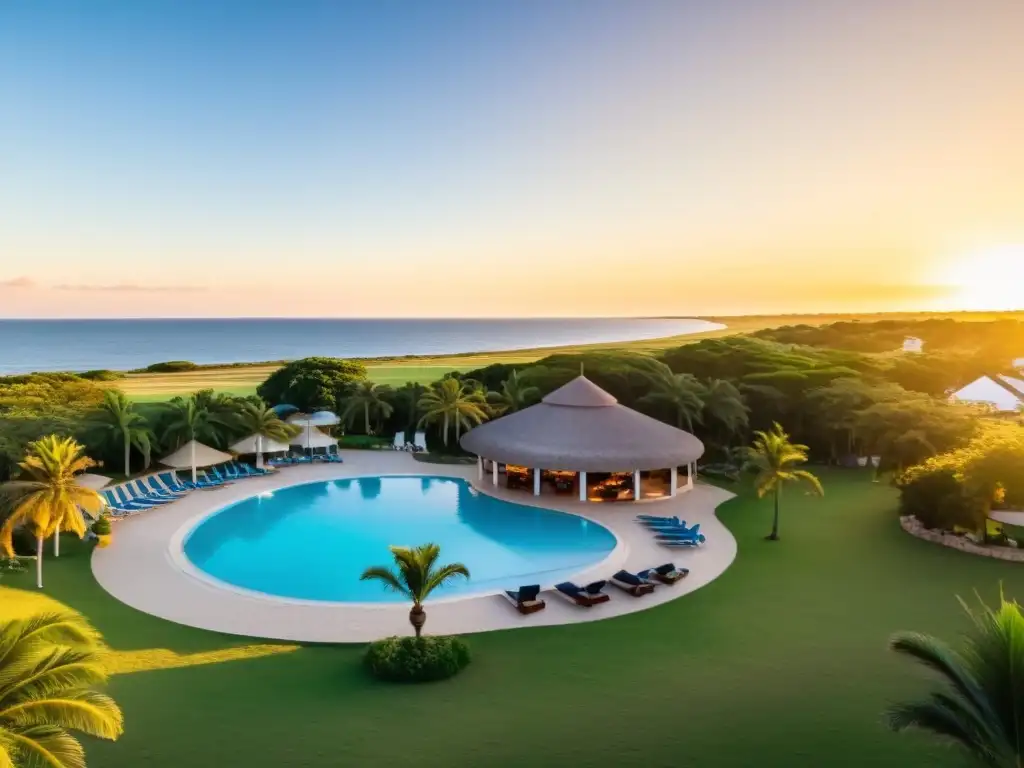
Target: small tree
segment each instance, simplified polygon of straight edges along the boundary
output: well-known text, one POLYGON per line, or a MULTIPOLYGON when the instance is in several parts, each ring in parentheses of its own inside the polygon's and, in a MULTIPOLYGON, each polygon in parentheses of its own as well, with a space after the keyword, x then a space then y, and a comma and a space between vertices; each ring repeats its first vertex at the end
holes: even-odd
POLYGON ((414 548, 399 547, 395 546, 390 547, 397 569, 381 566, 367 568, 361 576, 361 580, 376 580, 384 583, 386 587, 407 597, 414 603, 408 617, 418 639, 421 635, 427 617, 422 605, 433 590, 449 582, 457 576, 470 577, 469 570, 461 563, 436 566, 441 547, 431 542, 414 548))
POLYGON ((792 443, 789 436, 777 422, 769 432, 758 431, 753 444, 748 453, 748 467, 757 472, 754 483, 759 499, 769 494, 773 495, 774 507, 773 524, 771 533, 767 538, 774 541, 778 539, 780 500, 782 488, 787 483, 805 482, 818 496, 825 494, 818 478, 808 471, 795 468, 807 461, 807 446, 792 443))

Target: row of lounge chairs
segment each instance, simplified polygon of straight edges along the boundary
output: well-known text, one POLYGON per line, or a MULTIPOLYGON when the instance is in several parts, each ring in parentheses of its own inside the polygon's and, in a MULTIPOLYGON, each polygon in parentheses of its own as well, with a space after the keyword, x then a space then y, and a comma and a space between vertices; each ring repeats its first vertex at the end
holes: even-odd
POLYGON ((670 517, 649 515, 637 515, 637 522, 644 526, 654 533, 656 541, 661 545, 672 548, 684 548, 695 547, 705 543, 707 538, 700 531, 699 522, 688 529, 686 522, 675 516, 670 517))
POLYGON ((343 463, 343 460, 339 454, 326 454, 302 455, 289 455, 282 457, 268 460, 268 464, 275 467, 282 466, 287 466, 299 464, 326 463, 343 463))
MULTIPOLYGON (((677 567, 672 562, 635 573, 622 570, 613 575, 610 580, 600 580, 581 586, 571 582, 563 582, 554 586, 555 593, 577 606, 589 608, 610 600, 610 595, 603 591, 609 582, 636 598, 654 592, 657 586, 675 584, 689 573, 689 569, 677 567)), ((529 585, 505 592, 504 597, 522 614, 531 614, 546 608, 546 602, 539 597, 541 590, 540 585, 529 585)))
POLYGON ((235 462, 231 462, 220 467, 207 468, 205 475, 194 482, 180 479, 173 470, 133 480, 100 492, 105 501, 109 511, 113 516, 118 517, 154 508, 177 500, 193 490, 219 487, 239 479, 269 474, 268 470, 254 468, 248 465, 235 462))

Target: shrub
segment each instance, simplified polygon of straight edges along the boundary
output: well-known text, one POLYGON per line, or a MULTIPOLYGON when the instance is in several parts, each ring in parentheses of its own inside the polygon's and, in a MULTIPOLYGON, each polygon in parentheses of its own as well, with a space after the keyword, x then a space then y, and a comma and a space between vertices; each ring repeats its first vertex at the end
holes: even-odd
POLYGON ((92 531, 98 536, 105 536, 111 534, 111 525, 109 517, 105 514, 100 516, 92 526, 92 531))
POLYGON ((143 369, 144 372, 153 373, 165 373, 186 372, 195 370, 200 366, 190 361, 166 361, 152 364, 143 369))
POLYGON ((364 658, 365 667, 377 678, 392 682, 425 682, 445 679, 453 676, 467 666, 470 660, 469 647, 460 638, 447 636, 425 636, 420 638, 406 637, 390 637, 370 644, 364 658))
POLYGON ((112 381, 125 378, 124 374, 120 372, 104 369, 96 369, 83 372, 79 374, 80 378, 95 381, 112 381))
POLYGON ((275 371, 257 388, 257 393, 263 400, 272 405, 287 403, 307 412, 320 409, 336 409, 339 402, 352 385, 367 378, 366 368, 361 362, 335 358, 311 357, 290 362, 275 371))

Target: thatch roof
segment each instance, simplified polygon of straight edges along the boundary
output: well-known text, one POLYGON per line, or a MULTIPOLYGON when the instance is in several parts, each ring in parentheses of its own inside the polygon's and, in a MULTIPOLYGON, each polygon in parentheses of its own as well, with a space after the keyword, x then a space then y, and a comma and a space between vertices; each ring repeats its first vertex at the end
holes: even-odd
POLYGON ((601 472, 662 469, 695 461, 704 453, 704 446, 695 436, 619 404, 614 397, 583 376, 579 376, 543 399, 541 403, 481 425, 468 432, 460 441, 463 448, 480 456, 503 463, 548 469, 601 472))

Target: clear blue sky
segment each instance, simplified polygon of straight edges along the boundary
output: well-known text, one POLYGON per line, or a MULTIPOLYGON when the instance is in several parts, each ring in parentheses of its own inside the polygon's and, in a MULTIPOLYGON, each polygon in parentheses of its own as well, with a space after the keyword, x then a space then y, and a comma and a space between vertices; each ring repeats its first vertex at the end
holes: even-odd
POLYGON ((593 0, 301 2, 11 2, 0 6, 0 315, 291 315, 667 314, 918 306, 942 293, 944 259, 1024 242, 1024 44, 1024 3, 1019 0, 726 0, 722 2, 593 0))

